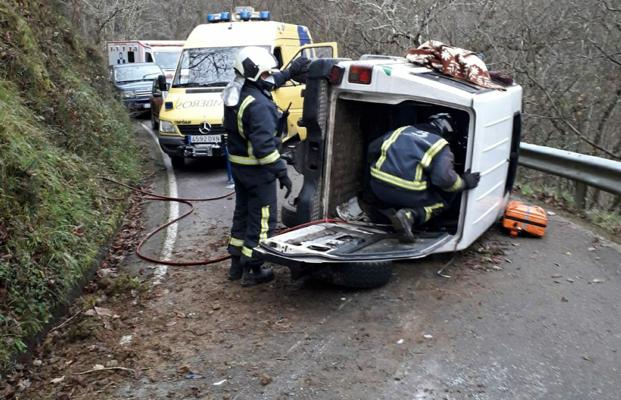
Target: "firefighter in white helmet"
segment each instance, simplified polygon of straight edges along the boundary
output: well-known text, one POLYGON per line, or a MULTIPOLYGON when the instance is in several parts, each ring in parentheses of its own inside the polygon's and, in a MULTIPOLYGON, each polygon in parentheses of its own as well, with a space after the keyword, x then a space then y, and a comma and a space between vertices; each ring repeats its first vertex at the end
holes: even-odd
POLYGON ((286 162, 280 157, 280 137, 286 124, 286 116, 281 114, 272 98, 271 91, 280 86, 290 79, 304 83, 310 60, 303 57, 294 60, 287 70, 280 71, 276 69, 277 62, 267 49, 262 47, 245 47, 238 53, 234 67, 238 77, 228 85, 223 94, 224 102, 224 126, 228 135, 228 151, 232 169, 236 193, 236 202, 228 250, 232 257, 228 278, 234 280, 241 279, 242 286, 249 286, 270 281, 274 278, 272 270, 263 266, 262 261, 255 256, 253 250, 261 240, 271 236, 276 226, 277 210, 277 194, 276 179, 280 184, 280 188, 287 191, 285 197, 289 196, 292 184, 287 174, 286 162))

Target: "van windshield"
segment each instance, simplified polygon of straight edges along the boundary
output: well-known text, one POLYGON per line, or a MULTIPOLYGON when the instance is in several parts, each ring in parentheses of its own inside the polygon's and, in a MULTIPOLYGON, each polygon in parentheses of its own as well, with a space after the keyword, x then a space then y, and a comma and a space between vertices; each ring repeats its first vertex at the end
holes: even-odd
POLYGON ((144 80, 152 80, 156 79, 158 75, 162 74, 162 70, 156 64, 144 64, 138 65, 126 64, 122 66, 114 68, 114 78, 117 83, 126 83, 144 80))
POLYGON ((182 54, 172 85, 172 87, 225 87, 228 83, 234 79, 235 75, 233 67, 237 53, 244 47, 213 47, 211 48, 201 48, 185 49, 182 54))
POLYGON ((166 51, 168 52, 154 52, 153 54, 155 63, 159 65, 163 69, 171 70, 176 68, 178 60, 181 52, 172 52, 166 51))

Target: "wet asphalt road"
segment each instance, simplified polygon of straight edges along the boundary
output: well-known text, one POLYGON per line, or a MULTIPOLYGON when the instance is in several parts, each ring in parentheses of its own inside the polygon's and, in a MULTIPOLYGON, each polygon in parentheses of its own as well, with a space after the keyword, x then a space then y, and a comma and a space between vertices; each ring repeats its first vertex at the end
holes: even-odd
MULTIPOLYGON (((162 369, 175 368, 155 356, 148 362, 155 378, 122 383, 115 395, 122 398, 352 399, 618 399, 621 380, 621 249, 584 227, 555 214, 544 239, 509 238, 496 228, 472 246, 472 252, 459 254, 447 272, 452 278, 440 278, 434 273, 450 259, 442 255, 412 263, 397 263, 392 281, 383 288, 361 292, 317 285, 298 288, 288 283, 287 269, 277 268, 277 281, 262 288, 243 289, 225 280, 226 262, 209 269, 170 270, 162 286, 176 292, 152 307, 162 309, 178 307, 202 312, 217 300, 225 313, 220 319, 199 320, 214 336, 180 349, 173 365, 190 364, 200 369, 202 380, 181 379, 167 375, 162 369), (201 303, 191 300, 178 285, 184 285, 201 303)), ((180 258, 197 256, 197 249, 210 249, 207 254, 221 252, 234 207, 233 198, 197 204, 197 213, 180 223, 173 256, 180 258)), ((198 160, 175 172, 180 197, 208 197, 226 192, 226 175, 223 163, 198 160)), ((167 211, 166 203, 148 206, 146 226, 159 224, 167 211)), ((155 180, 158 191, 165 191, 164 170, 159 170, 155 180)), ((183 347, 183 340, 173 335, 169 339, 173 348, 183 347)), ((157 251, 163 240, 151 242, 151 251, 157 251)), ((132 268, 140 268, 140 262, 134 259, 132 268)))

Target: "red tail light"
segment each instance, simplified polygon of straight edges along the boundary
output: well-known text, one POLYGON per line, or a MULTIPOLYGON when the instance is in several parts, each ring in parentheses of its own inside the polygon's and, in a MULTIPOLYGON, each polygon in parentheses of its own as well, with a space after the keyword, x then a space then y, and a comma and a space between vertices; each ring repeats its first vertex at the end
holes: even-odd
POLYGON ((334 65, 331 69, 329 74, 328 77, 329 82, 334 85, 340 85, 342 81, 345 69, 344 67, 338 65, 334 65))
POLYGON ((371 83, 373 67, 371 66, 355 65, 351 65, 349 71, 348 80, 350 83, 369 84, 371 83))

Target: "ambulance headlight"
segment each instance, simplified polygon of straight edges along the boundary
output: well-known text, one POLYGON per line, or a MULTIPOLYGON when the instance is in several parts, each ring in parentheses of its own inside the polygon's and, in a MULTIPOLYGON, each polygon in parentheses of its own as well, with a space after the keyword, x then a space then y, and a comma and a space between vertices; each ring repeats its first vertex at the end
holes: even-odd
POLYGON ((122 93, 122 97, 125 99, 131 98, 135 97, 135 91, 125 91, 123 92, 122 93))
POLYGON ((174 124, 169 121, 161 120, 160 121, 160 132, 165 133, 175 133, 175 128, 174 124))

